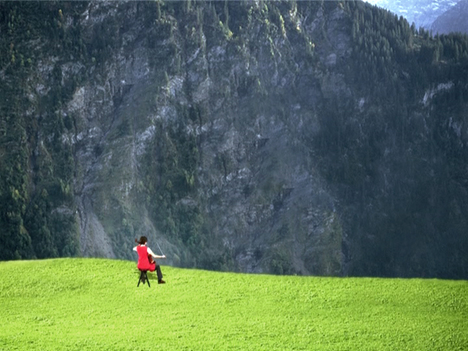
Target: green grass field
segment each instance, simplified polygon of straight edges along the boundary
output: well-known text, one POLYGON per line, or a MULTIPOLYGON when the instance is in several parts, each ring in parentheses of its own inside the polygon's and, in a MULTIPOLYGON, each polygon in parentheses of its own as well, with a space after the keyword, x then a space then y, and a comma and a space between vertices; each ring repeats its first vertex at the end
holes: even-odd
POLYGON ((138 275, 135 262, 99 259, 54 259, 50 260, 0 262, 0 350, 393 350, 468 350, 468 281, 458 281, 408 279, 340 278, 251 275, 162 267, 167 284, 158 286, 156 276, 150 275, 151 287, 144 285, 137 287, 138 275))

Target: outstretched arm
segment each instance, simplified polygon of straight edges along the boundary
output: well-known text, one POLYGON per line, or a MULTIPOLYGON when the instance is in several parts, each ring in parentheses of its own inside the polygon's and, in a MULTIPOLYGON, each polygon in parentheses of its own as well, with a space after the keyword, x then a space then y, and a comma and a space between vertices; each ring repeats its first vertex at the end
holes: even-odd
POLYGON ((147 248, 147 252, 152 255, 152 257, 159 259, 163 259, 167 257, 165 255, 159 256, 160 255, 155 255, 151 249, 149 248, 147 248))

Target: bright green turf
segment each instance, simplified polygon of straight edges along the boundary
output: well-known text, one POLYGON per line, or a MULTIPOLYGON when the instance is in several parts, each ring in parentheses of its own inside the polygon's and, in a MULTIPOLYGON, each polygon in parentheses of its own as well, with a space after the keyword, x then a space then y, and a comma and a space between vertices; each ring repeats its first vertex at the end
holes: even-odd
POLYGON ((168 284, 159 286, 153 275, 151 288, 144 284, 137 288, 138 276, 134 262, 98 259, 56 259, 52 260, 0 262, 0 350, 393 350, 468 350, 468 281, 301 277, 235 274, 162 267, 168 284))

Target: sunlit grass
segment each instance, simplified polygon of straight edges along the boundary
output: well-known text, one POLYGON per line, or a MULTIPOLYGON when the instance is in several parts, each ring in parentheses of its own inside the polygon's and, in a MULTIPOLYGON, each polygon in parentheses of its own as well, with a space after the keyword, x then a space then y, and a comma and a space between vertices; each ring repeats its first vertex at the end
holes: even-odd
POLYGON ((151 289, 146 285, 137 286, 138 276, 134 262, 98 259, 54 259, 56 260, 0 262, 0 293, 1 309, 0 350, 296 350, 468 350, 468 285, 466 281, 301 277, 235 274, 162 267, 168 284, 158 286, 156 276, 150 275, 151 289))

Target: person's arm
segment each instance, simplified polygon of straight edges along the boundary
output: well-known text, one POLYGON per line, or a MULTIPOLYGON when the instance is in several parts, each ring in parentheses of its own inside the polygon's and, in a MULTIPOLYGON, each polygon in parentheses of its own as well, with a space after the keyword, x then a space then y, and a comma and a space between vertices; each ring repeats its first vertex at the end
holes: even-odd
POLYGON ((137 251, 137 247, 133 247, 133 251, 137 251))
POLYGON ((167 257, 164 254, 163 256, 155 255, 150 248, 147 248, 147 252, 153 256, 153 257, 159 259, 163 259, 167 257))

